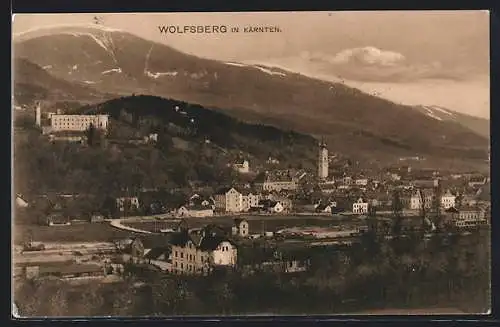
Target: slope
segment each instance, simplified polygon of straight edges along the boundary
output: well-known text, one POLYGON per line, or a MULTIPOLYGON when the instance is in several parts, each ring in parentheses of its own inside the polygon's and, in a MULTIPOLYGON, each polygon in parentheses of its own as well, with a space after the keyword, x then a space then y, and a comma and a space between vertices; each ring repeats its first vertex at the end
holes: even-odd
POLYGON ((420 155, 453 158, 483 159, 489 140, 454 122, 436 120, 411 108, 369 95, 341 84, 312 79, 299 74, 257 66, 228 63, 200 58, 180 52, 166 45, 154 43, 125 32, 75 28, 48 35, 39 36, 16 43, 16 54, 27 57, 41 66, 51 66, 50 72, 56 76, 73 81, 91 81, 95 87, 108 92, 125 94, 130 93, 157 95, 210 107, 216 107, 235 117, 253 121, 264 121, 285 129, 293 129, 303 133, 326 136, 332 148, 345 153, 370 157, 376 152, 381 157, 396 158, 401 155, 420 155))
POLYGON ((98 101, 110 97, 110 95, 98 91, 87 86, 54 77, 41 67, 23 58, 16 58, 13 63, 14 73, 14 100, 19 104, 31 104, 37 100, 78 100, 87 101, 94 100, 98 101))

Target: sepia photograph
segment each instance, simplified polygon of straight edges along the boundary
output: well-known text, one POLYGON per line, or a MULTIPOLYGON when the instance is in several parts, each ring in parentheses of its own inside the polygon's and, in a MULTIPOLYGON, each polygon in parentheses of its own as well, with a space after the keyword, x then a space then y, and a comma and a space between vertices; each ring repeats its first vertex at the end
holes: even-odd
POLYGON ((490 53, 489 11, 361 11, 12 14, 12 216, 12 316, 16 318, 57 317, 211 317, 345 315, 486 315, 491 311, 490 53))

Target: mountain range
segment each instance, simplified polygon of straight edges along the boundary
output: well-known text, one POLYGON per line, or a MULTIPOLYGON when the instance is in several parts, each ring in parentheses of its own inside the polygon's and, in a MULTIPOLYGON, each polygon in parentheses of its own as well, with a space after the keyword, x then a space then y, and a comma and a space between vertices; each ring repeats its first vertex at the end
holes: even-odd
POLYGON ((484 161, 489 143, 489 121, 435 106, 404 106, 360 91, 342 84, 313 78, 279 68, 262 65, 217 61, 186 54, 164 44, 155 43, 126 32, 91 26, 77 26, 41 30, 28 33, 14 39, 14 65, 15 101, 27 102, 39 99, 67 99, 100 102, 113 97, 135 94, 162 96, 218 110, 245 121, 264 123, 286 130, 293 130, 319 137, 325 137, 332 150, 361 157, 394 158, 407 155, 419 155, 452 159, 459 158, 484 161))

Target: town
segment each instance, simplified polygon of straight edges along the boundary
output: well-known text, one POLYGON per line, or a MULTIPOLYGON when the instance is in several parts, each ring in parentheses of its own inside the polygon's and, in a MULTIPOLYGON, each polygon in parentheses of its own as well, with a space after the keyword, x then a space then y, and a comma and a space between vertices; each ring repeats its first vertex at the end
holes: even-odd
MULTIPOLYGON (((205 185, 198 183, 190 188, 158 189, 152 188, 123 189, 122 194, 109 198, 101 208, 90 208, 84 204, 93 194, 65 194, 56 192, 29 197, 18 193, 15 200, 15 217, 32 215, 35 208, 46 208, 37 225, 15 231, 14 279, 19 281, 55 278, 78 284, 98 281, 102 283, 116 283, 133 275, 139 280, 144 280, 144 272, 166 276, 193 275, 206 278, 230 273, 244 276, 262 273, 293 276, 315 271, 326 264, 318 253, 333 253, 345 263, 354 261, 350 251, 367 242, 370 237, 384 242, 411 238, 419 234, 425 244, 436 238, 445 241, 457 234, 465 239, 489 230, 491 216, 490 177, 484 173, 437 170, 421 167, 426 158, 402 158, 391 166, 373 169, 359 168, 357 163, 336 153, 332 155, 325 140, 318 140, 316 170, 283 167, 279 159, 271 156, 262 164, 254 165, 251 159, 242 156, 226 164, 239 178, 212 191, 205 185), (74 229, 81 239, 59 239, 57 235, 64 235, 74 229), (101 239, 95 239, 96 234, 106 234, 107 230, 112 231, 101 239)), ((108 114, 73 114, 62 111, 43 112, 39 103, 35 109, 35 127, 48 143, 62 143, 88 147, 94 131, 102 132, 103 138, 120 146, 124 145, 108 136, 113 123, 108 114)), ((139 147, 157 143, 159 136, 156 132, 125 141, 139 147)))

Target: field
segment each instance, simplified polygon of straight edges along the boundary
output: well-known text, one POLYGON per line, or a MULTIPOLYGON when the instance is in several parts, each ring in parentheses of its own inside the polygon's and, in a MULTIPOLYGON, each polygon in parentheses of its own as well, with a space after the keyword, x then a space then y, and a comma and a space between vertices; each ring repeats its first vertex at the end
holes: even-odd
POLYGON ((101 223, 84 223, 67 226, 50 226, 28 225, 13 225, 13 238, 14 244, 21 244, 28 233, 31 233, 33 241, 38 242, 104 242, 109 241, 112 239, 129 237, 135 234, 131 232, 120 230, 111 226, 106 222, 101 223))

